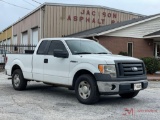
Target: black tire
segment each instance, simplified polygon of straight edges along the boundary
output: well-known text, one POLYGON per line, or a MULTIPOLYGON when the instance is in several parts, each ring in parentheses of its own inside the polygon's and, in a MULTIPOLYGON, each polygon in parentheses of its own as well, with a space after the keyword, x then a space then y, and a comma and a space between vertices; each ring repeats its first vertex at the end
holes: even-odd
POLYGON ((18 69, 14 71, 12 75, 12 84, 14 89, 19 91, 27 89, 26 88, 27 84, 27 80, 25 79, 24 78, 21 70, 19 69, 18 69))
POLYGON ((78 78, 76 81, 75 86, 75 90, 76 96, 79 102, 85 104, 93 104, 97 102, 98 102, 99 98, 99 93, 97 85, 95 80, 92 76, 88 74, 83 74, 85 75, 82 75, 79 77, 78 78), (85 85, 80 85, 82 84, 87 84, 85 85), (81 91, 83 89, 83 91, 82 93, 81 91), (86 90, 84 90, 85 89, 86 87, 86 90), (84 91, 86 92, 85 94, 84 91), (84 97, 86 98, 83 98, 84 97))
POLYGON ((138 95, 139 91, 135 91, 133 92, 128 93, 118 94, 123 98, 132 98, 138 95))

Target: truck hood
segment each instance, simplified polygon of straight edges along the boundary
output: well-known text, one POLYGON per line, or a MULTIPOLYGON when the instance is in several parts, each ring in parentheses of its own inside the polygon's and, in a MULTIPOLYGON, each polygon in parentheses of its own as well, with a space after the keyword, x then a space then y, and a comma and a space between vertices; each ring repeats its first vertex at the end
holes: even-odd
POLYGON ((142 61, 136 58, 125 56, 110 54, 85 54, 87 55, 82 55, 80 56, 84 58, 82 59, 86 59, 89 60, 90 59, 91 60, 104 61, 108 64, 115 64, 114 60, 115 62, 116 60, 119 61, 142 61))

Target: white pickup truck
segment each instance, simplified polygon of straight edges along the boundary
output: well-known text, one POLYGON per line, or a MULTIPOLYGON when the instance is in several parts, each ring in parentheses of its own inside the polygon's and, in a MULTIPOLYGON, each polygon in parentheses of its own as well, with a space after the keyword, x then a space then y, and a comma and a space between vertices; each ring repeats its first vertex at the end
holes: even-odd
POLYGON ((124 98, 133 98, 138 94, 140 90, 147 88, 148 84, 144 63, 141 60, 131 57, 122 56, 118 55, 114 55, 105 48, 98 43, 92 40, 76 38, 47 38, 41 40, 38 44, 33 54, 7 54, 7 59, 5 69, 7 75, 12 76, 12 84, 15 90, 24 90, 27 85, 27 81, 33 81, 42 82, 59 86, 63 86, 75 90, 76 96, 79 101, 84 104, 92 104, 98 101, 100 95, 111 95, 118 94, 124 98))

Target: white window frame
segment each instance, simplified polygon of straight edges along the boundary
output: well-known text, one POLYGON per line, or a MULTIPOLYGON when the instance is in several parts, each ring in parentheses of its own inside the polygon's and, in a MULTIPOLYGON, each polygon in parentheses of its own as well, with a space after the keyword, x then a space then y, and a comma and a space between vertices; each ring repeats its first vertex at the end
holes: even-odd
POLYGON ((132 44, 132 56, 131 57, 135 56, 134 55, 133 52, 134 54, 133 49, 134 51, 134 46, 133 42, 127 42, 127 54, 128 52, 129 44, 132 44))
POLYGON ((154 52, 155 50, 154 56, 155 54, 155 58, 159 58, 160 58, 160 57, 158 57, 157 46, 158 45, 160 45, 160 42, 154 42, 155 46, 154 50, 155 48, 154 52))

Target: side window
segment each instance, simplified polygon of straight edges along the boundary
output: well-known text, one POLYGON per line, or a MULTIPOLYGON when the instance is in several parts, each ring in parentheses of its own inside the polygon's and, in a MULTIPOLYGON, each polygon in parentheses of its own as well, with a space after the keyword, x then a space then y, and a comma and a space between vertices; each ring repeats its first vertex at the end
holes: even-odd
POLYGON ((53 55, 53 51, 56 50, 67 51, 62 41, 52 41, 49 48, 48 53, 48 55, 53 55))
POLYGON ((45 52, 45 51, 48 41, 42 41, 38 49, 37 54, 44 54, 45 52))

